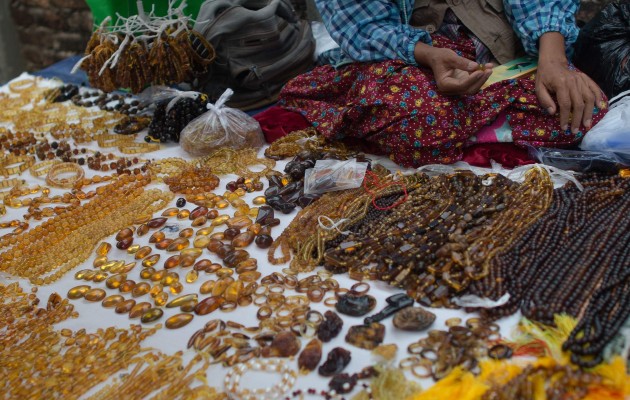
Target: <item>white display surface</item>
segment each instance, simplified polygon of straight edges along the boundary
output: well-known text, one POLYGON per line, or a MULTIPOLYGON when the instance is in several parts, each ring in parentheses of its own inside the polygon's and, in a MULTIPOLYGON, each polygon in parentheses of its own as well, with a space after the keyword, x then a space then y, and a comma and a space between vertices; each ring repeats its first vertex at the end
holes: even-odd
MULTIPOLYGON (((181 329, 169 330, 164 327, 144 342, 142 347, 150 347, 167 354, 183 351, 186 359, 192 359, 196 351, 185 349, 190 336, 212 319, 231 320, 247 326, 257 326, 256 313, 258 307, 252 304, 227 313, 219 310, 203 316, 195 315, 191 323, 181 329)), ((113 309, 101 307, 100 302, 89 302, 83 299, 71 301, 79 315, 78 319, 69 319, 60 324, 57 328, 84 329, 90 332, 111 326, 126 328, 131 324, 141 324, 138 319, 130 320, 128 316, 115 313, 113 309)), ((323 345, 323 361, 330 350, 339 346, 352 351, 352 361, 343 371, 352 374, 379 361, 369 351, 357 348, 345 342, 344 338, 350 326, 362 324, 364 317, 351 317, 340 314, 344 322, 342 331, 337 338, 323 345)), ((107 288, 104 281, 99 283, 76 280, 73 274, 82 269, 93 269, 94 251, 92 256, 53 284, 39 287, 40 306, 44 304, 51 293, 55 292, 66 298, 69 289, 79 285, 88 285, 106 290, 107 295, 120 294, 117 290, 107 288)), ((382 322, 386 328, 384 344, 394 343, 398 345, 398 352, 394 366, 398 365, 398 360, 411 356, 407 351, 407 345, 425 336, 427 331, 418 333, 405 332, 394 328, 391 317, 382 322)), ((200 301, 209 295, 199 295, 200 284, 210 279, 216 279, 216 275, 201 272, 197 281, 193 283, 185 283, 185 274, 192 269, 178 267, 170 270, 179 274, 184 290, 178 295, 169 294, 169 301, 182 295, 197 293, 200 301)), ((253 243, 245 249, 258 261, 258 270, 263 276, 282 271, 288 264, 273 266, 267 260, 267 251, 259 249, 253 243)), ((369 282, 371 287, 369 294, 378 299, 373 314, 386 306, 385 298, 402 291, 383 282, 369 282)), ((314 371, 307 375, 299 375, 294 390, 300 389, 304 392, 310 388, 319 390, 328 389, 329 378, 323 378, 314 371)), ((270 386, 278 382, 279 377, 261 373, 250 373, 240 382, 243 387, 254 388, 270 386)), ((145 159, 158 159, 172 157, 191 159, 176 143, 162 145, 162 150, 139 156, 145 159)), ((477 315, 457 310, 441 309, 430 309, 438 316, 431 329, 445 329, 444 320, 458 316, 464 321, 477 315)), ((220 365, 212 365, 207 371, 208 383, 219 390, 223 390, 223 379, 228 370, 220 365)), ((108 255, 109 260, 120 260, 133 261, 135 256, 115 247, 116 242, 113 235, 105 240, 113 245, 108 255)), ((276 211, 274 215, 282 221, 279 226, 272 228, 273 239, 277 238, 294 217, 299 209, 295 209, 289 216, 276 211)), ((507 335, 520 318, 518 314, 498 322, 503 336, 507 335)), ((0 222, 22 218, 27 208, 7 208, 7 214, 0 218, 0 222)), ((30 186, 38 184, 46 187, 45 177, 35 178, 26 170, 20 176, 30 186)), ((161 253, 161 259, 153 268, 160 269, 168 257, 177 253, 158 250, 151 244, 152 254, 161 253)), ((236 179, 236 175, 220 176, 221 181, 214 193, 223 195, 227 183, 236 179)), ((339 282, 340 287, 350 288, 356 282, 344 274, 332 276, 339 282)), ((153 326, 180 312, 179 308, 163 308, 164 315, 160 320, 144 326, 153 326)), ((32 285, 25 280, 2 274, 0 280, 6 284, 18 279, 27 292, 32 285)), ((178 225, 180 230, 189 227, 192 221, 171 217, 167 224, 178 225)), ((138 276, 142 268, 139 261, 135 268, 127 274, 129 279, 139 282, 144 281, 138 276)), ((134 236, 134 245, 147 246, 152 231, 141 237, 134 236)), ((218 257, 204 248, 202 257, 221 264, 218 257)), ((321 303, 311 304, 311 308, 323 313, 330 308, 321 303)), ((244 198, 251 207, 253 197, 260 196, 264 192, 247 193, 244 198)), ((292 369, 297 370, 297 357, 287 360, 292 369)), ((275 169, 282 172, 287 160, 277 162, 275 169)), ((79 146, 98 150, 97 144, 93 142, 79 146)), ((228 207, 219 213, 233 215, 235 209, 228 207)), ((147 294, 134 300, 154 302, 147 294)), ((94 176, 97 172, 84 167, 87 177, 94 176)), ((423 379, 420 383, 423 388, 430 386, 432 381, 423 379)), ((124 156, 113 147, 102 150, 124 156)), ((165 184, 151 184, 150 186, 169 190, 165 184)), ((51 195, 62 194, 65 190, 51 189, 51 195)), ((298 280, 315 273, 319 268, 313 272, 299 275, 298 280)), ((195 208, 195 204, 187 203, 184 208, 191 210, 195 208)), ((168 238, 176 238, 178 233, 165 233, 168 238)), ((214 228, 214 232, 224 231, 225 225, 214 228)), ((169 207, 175 207, 175 202, 180 195, 175 196, 169 207)), ((31 229, 40 222, 29 220, 31 229)), ((286 289, 284 295, 299 294, 286 289)), ((10 127, 9 121, 0 121, 3 126, 10 127)), ((141 141, 144 135, 138 133, 136 141, 141 141)), ((310 339, 301 339, 303 348, 310 339)), ((125 293, 125 299, 133 298, 130 293, 125 293)), ((266 179, 262 179, 266 190, 268 183, 266 179)), ((0 234, 6 234, 9 230, 0 230, 0 234)), ((260 149, 259 156, 263 156, 264 149, 260 149)), ((322 398, 308 395, 304 398, 322 398)), ((327 293, 324 298, 331 297, 332 293, 327 293)), ((359 384, 353 393, 361 389, 359 384)), ((161 216, 159 211, 154 217, 161 216)), ((291 397, 291 392, 284 395, 291 397)))

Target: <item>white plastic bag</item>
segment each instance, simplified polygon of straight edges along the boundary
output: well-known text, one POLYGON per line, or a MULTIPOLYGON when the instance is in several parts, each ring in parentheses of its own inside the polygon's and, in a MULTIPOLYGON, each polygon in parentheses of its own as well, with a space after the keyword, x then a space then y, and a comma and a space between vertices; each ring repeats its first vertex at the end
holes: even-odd
POLYGON ((214 105, 207 104, 208 111, 191 121, 182 131, 180 137, 180 145, 185 151, 194 156, 202 156, 210 153, 217 148, 226 146, 237 149, 248 147, 259 148, 264 144, 264 137, 258 122, 243 111, 224 106, 234 92, 228 88, 221 96, 214 105))
POLYGON ((630 92, 627 91, 622 93, 610 100, 611 105, 609 110, 602 120, 593 127, 585 136, 580 146, 581 150, 613 152, 618 156, 623 157, 623 153, 628 158, 630 158, 630 92))
POLYGON ((145 105, 160 103, 165 100, 171 99, 166 107, 167 114, 177 101, 184 98, 189 98, 196 99, 202 94, 194 91, 183 91, 166 86, 151 86, 140 93, 138 97, 140 102, 145 105))
POLYGON ((360 187, 364 179, 368 165, 368 162, 357 162, 355 158, 347 160, 337 160, 331 159, 317 160, 314 167, 306 170, 304 178, 304 194, 317 194, 360 187))

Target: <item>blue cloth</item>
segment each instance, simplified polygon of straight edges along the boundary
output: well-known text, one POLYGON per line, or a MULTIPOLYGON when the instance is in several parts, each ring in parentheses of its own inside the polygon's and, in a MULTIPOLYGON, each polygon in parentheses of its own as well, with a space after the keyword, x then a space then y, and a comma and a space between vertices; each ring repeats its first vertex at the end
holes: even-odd
POLYGON ((50 79, 57 78, 64 82, 81 86, 89 86, 87 76, 84 71, 79 69, 76 73, 72 74, 70 73, 75 64, 79 61, 82 56, 78 55, 65 59, 36 72, 32 73, 32 75, 39 76, 50 79))
MULTIPOLYGON (((431 35, 424 30, 410 26, 409 21, 413 10, 414 0, 314 0, 330 36, 341 46, 328 52, 321 58, 336 66, 358 61, 380 61, 392 59, 400 59, 411 65, 417 65, 414 56, 414 49, 417 42, 431 43, 431 35)), ((538 51, 537 45, 539 37, 544 33, 552 31, 560 32, 565 38, 568 54, 577 37, 578 31, 574 16, 581 0, 503 0, 506 15, 529 55, 537 55, 538 51)))

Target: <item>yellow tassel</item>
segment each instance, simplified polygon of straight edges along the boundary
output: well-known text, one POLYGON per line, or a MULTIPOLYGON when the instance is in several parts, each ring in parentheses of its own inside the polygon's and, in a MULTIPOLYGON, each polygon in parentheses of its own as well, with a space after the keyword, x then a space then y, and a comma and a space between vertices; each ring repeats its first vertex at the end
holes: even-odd
POLYGON ((630 398, 630 375, 627 374, 627 367, 623 358, 619 356, 615 356, 608 364, 601 364, 593 369, 592 372, 602 377, 602 382, 599 384, 594 384, 589 387, 589 391, 583 400, 616 399, 625 399, 630 398))
POLYGON ((418 395, 410 397, 410 400, 477 400, 488 390, 489 386, 477 380, 473 374, 457 366, 451 373, 424 392, 418 395))

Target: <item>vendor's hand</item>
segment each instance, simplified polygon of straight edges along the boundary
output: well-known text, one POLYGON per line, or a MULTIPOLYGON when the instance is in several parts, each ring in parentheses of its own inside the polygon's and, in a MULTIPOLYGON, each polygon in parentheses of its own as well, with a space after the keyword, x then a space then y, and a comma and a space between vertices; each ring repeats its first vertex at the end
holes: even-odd
POLYGON ((478 92, 481 87, 487 80, 492 72, 493 64, 485 64, 481 70, 479 64, 475 62, 459 56, 453 51, 449 49, 437 48, 421 43, 417 44, 415 53, 418 64, 428 67, 432 69, 437 86, 439 92, 446 95, 454 95, 473 94, 478 92))
POLYGON ((600 107, 602 102, 601 90, 595 82, 582 72, 569 69, 568 62, 564 54, 564 39, 558 32, 550 32, 540 37, 540 53, 536 81, 536 93, 540 104, 550 114, 554 114, 559 111, 560 126, 564 130, 568 129, 570 121, 571 132, 577 133, 582 123, 587 129, 591 128, 593 109, 596 106, 600 107), (553 100, 554 95, 559 106, 553 100))

